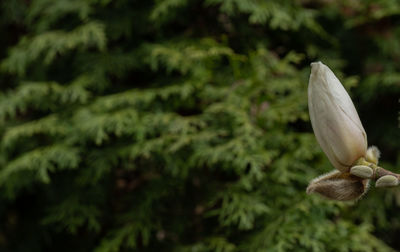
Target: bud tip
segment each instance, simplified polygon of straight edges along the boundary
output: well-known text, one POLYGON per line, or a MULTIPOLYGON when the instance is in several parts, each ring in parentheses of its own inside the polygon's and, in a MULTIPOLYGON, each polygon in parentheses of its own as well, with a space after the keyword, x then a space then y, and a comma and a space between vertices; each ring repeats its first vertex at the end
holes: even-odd
POLYGON ((324 64, 320 61, 315 61, 317 62, 313 62, 309 65, 313 68, 317 68, 323 65, 324 64))

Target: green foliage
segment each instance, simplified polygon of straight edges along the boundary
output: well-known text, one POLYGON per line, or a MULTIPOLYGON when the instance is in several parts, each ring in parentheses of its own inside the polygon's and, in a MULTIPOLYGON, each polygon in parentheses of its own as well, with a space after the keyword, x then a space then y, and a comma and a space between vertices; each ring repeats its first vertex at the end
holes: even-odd
POLYGON ((101 50, 104 50, 106 42, 103 25, 97 22, 91 22, 82 25, 69 32, 59 31, 53 31, 45 32, 31 38, 26 37, 22 38, 17 46, 12 49, 8 58, 2 62, 1 66, 4 70, 12 73, 16 73, 20 75, 24 75, 28 65, 32 63, 39 58, 41 58, 41 63, 48 64, 52 63, 57 56, 61 56, 67 52, 76 49, 83 50, 87 48, 96 47, 101 50))
POLYGON ((316 142, 309 121, 307 105, 307 86, 310 62, 321 59, 334 70, 352 95, 367 132, 369 142, 382 149, 384 166, 395 171, 400 165, 398 115, 400 53, 398 24, 400 4, 393 0, 336 2, 332 1, 184 0, 130 1, 11 0, 0 4, 0 36, 6 38, 0 53, 0 215, 0 251, 212 251, 223 252, 246 251, 392 251, 400 248, 396 237, 400 229, 399 208, 399 189, 379 190, 373 188, 364 199, 354 203, 338 203, 305 194, 305 189, 310 179, 332 168, 316 142))

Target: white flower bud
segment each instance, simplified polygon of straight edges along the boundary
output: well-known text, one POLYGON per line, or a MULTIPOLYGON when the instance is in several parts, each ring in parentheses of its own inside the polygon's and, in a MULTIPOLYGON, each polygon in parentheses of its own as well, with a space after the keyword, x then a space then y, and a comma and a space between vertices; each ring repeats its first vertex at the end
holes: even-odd
POLYGON ((375 187, 393 187, 398 185, 399 183, 399 182, 398 178, 392 175, 387 175, 380 177, 376 182, 375 187))
POLYGON ((366 155, 366 159, 367 161, 372 163, 376 165, 377 165, 380 157, 380 153, 379 149, 375 146, 370 146, 367 150, 366 155))
POLYGON ((310 117, 315 136, 321 147, 334 167, 342 172, 347 172, 354 163, 361 157, 365 157, 367 148, 367 141, 366 134, 360 120, 356 110, 348 94, 340 82, 331 70, 327 66, 320 62, 315 62, 311 64, 311 72, 308 90, 308 101, 310 117))
POLYGON ((372 178, 373 174, 374 176, 374 171, 371 167, 363 165, 356 165, 352 167, 351 166, 350 173, 353 175, 357 176, 361 178, 372 178))

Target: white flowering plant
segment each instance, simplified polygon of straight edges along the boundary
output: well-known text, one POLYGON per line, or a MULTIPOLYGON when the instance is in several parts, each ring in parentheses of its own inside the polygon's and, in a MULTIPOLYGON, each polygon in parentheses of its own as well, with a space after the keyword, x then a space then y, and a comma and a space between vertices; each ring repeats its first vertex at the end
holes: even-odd
POLYGON ((318 177, 312 180, 307 188, 307 193, 317 193, 327 198, 342 201, 356 200, 361 197, 368 191, 370 180, 376 180, 375 187, 390 187, 399 185, 400 175, 393 173, 378 166, 378 162, 380 155, 378 148, 374 146, 367 148, 367 136, 353 103, 350 97, 341 83, 331 70, 327 66, 320 62, 311 63, 311 72, 308 89, 308 103, 311 122, 317 141, 333 166, 336 170, 318 177))

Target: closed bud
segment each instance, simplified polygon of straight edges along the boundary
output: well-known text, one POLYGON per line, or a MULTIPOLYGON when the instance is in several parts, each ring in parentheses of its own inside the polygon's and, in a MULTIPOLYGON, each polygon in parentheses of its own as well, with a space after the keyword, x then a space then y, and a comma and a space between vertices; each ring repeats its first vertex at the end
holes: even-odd
POLYGON ((357 165, 352 167, 351 166, 350 173, 353 175, 357 176, 361 178, 371 178, 373 175, 374 171, 371 167, 363 165, 357 165))
POLYGON ((380 153, 379 149, 375 146, 370 146, 367 150, 366 156, 366 160, 369 162, 374 163, 372 164, 378 165, 378 161, 380 157, 380 153))
POLYGON ((393 187, 398 185, 399 183, 399 182, 398 178, 392 175, 387 175, 380 177, 376 182, 375 187, 393 187))
MULTIPOLYGON (((310 117, 312 125, 316 138, 322 149, 334 167, 342 172, 348 172, 351 166, 361 157, 365 157, 367 148, 367 140, 365 132, 353 103, 347 92, 334 74, 327 66, 320 62, 311 63, 311 72, 308 89, 308 101, 310 117)), ((345 183, 342 181, 334 181, 333 183, 345 183)))
POLYGON ((321 195, 326 198, 334 200, 343 201, 357 200, 364 194, 367 192, 369 184, 369 180, 360 178, 352 175, 348 173, 342 173, 336 170, 329 173, 321 176, 311 181, 307 189, 307 193, 317 193, 321 195))

